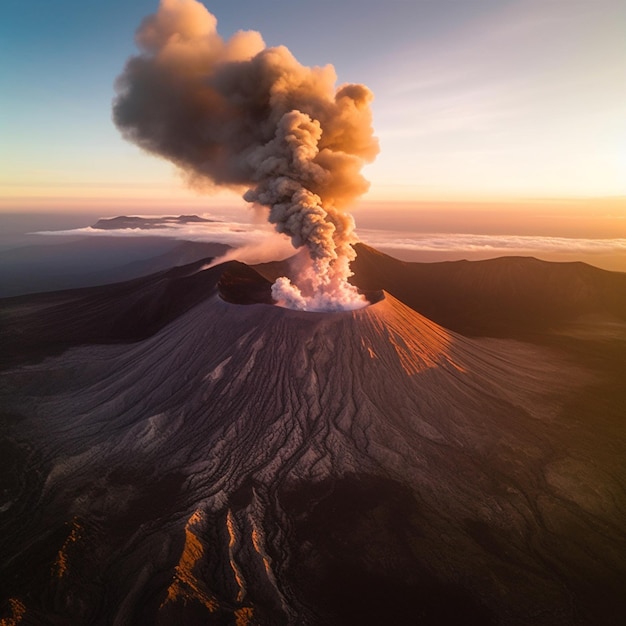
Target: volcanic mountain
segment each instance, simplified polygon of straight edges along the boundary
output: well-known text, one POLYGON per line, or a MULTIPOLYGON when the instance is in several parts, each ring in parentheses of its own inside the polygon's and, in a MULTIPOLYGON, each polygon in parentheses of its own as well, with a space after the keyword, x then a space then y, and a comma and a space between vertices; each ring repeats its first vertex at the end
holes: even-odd
MULTIPOLYGON (((401 624, 611 624, 623 606, 625 527, 623 393, 615 375, 623 363, 623 337, 603 349, 613 365, 601 366, 587 356, 603 343, 583 344, 577 339, 528 343, 506 338, 466 337, 427 318, 386 291, 369 293, 371 305, 355 311, 311 314, 273 306, 268 299, 268 266, 256 269, 232 262, 206 270, 197 264, 117 285, 4 301, 6 357, 2 386, 4 464, 0 520, 5 624, 401 624)), ((363 247, 361 263, 377 258, 363 247)))

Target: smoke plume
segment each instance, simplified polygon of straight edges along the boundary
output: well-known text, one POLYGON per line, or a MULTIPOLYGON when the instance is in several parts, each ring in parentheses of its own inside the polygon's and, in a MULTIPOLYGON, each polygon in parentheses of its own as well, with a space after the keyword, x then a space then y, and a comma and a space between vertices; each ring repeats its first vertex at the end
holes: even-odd
POLYGON ((366 303, 348 281, 355 239, 353 218, 343 210, 369 186, 359 171, 364 163, 374 159, 379 147, 372 130, 370 109, 371 93, 364 85, 348 84, 337 88, 334 67, 303 67, 285 47, 266 48, 259 32, 239 31, 226 41, 216 32, 217 19, 197 0, 161 0, 157 13, 144 19, 135 36, 141 54, 130 58, 116 84, 117 94, 113 109, 114 120, 124 137, 150 152, 172 161, 184 171, 191 184, 203 186, 217 185, 245 189, 244 200, 268 208, 268 218, 278 232, 287 234, 296 248, 306 247, 310 262, 294 284, 282 277, 273 286, 274 299, 283 305, 308 310, 330 310, 362 307, 366 303))

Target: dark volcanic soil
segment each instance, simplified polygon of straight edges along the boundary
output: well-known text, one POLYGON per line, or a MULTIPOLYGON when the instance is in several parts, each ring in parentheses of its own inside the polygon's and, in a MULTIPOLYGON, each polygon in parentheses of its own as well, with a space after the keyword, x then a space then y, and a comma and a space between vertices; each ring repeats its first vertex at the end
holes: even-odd
MULTIPOLYGON (((1 380, 0 477, 1 624, 369 624, 511 624, 572 625, 621 623, 626 569, 625 414, 626 335, 617 297, 604 293, 597 280, 586 305, 580 288, 575 311, 567 298, 548 324, 533 318, 519 335, 512 316, 503 315, 490 333, 515 337, 532 331, 533 344, 509 338, 466 338, 426 318, 391 295, 360 311, 327 314, 296 312, 265 304, 269 281, 237 262, 203 271, 201 263, 118 285, 2 301, 4 372, 1 380)), ((509 285, 500 272, 479 263, 473 279, 478 294, 491 291, 505 311, 523 296, 532 299, 543 277, 509 285)), ((377 255, 363 248, 358 279, 363 286, 409 291, 414 274, 383 257, 380 271, 369 276, 363 266, 376 267, 377 255)), ((477 295, 475 307, 459 306, 453 326, 467 325, 485 305, 477 295)), ((439 275, 433 300, 444 316, 445 279, 457 290, 454 273, 439 275)), ((545 303, 527 301, 525 311, 544 310, 545 303)))

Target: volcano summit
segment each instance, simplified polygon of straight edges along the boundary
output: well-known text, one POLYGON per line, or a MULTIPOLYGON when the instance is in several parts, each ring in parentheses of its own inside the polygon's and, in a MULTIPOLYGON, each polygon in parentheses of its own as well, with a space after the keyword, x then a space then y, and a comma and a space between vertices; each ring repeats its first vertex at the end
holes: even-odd
MULTIPOLYGON (((262 303, 272 284, 253 268, 232 262, 198 272, 193 265, 119 285, 4 300, 3 314, 8 357, 16 333, 49 323, 34 348, 23 342, 2 378, 4 486, 0 516, 7 623, 128 624, 610 624, 619 610, 624 567, 623 426, 617 376, 624 352, 611 352, 614 366, 599 365, 588 357, 602 342, 568 344, 547 333, 542 343, 459 335, 420 315, 387 292, 376 302, 359 310, 327 313, 300 312, 262 303), (182 305, 176 295, 183 291, 189 299, 182 305), (595 410, 601 392, 602 412, 595 410)), ((392 264, 373 251, 359 247, 362 263, 392 264)))

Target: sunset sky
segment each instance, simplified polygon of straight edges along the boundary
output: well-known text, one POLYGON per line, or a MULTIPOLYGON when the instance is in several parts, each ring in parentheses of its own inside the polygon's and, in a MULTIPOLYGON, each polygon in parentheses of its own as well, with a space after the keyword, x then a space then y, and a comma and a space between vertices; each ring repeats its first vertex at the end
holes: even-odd
MULTIPOLYGON (((229 0, 203 3, 218 19, 218 31, 227 38, 239 29, 260 31, 268 46, 285 44, 303 65, 334 65, 340 82, 363 82, 374 91, 374 126, 382 148, 375 162, 364 169, 372 187, 362 202, 371 204, 430 201, 471 202, 531 199, 583 199, 612 197, 610 211, 624 221, 626 207, 617 197, 626 196, 626 44, 626 4, 621 0, 464 0, 369 1, 229 0)), ((105 213, 173 210, 174 206, 215 207, 244 204, 234 193, 200 197, 186 189, 171 164, 148 155, 122 139, 110 118, 115 81, 129 56, 136 52, 132 35, 144 16, 157 10, 157 0, 112 0, 95 3, 73 0, 7 0, 0 23, 0 210, 94 210, 105 213)))

